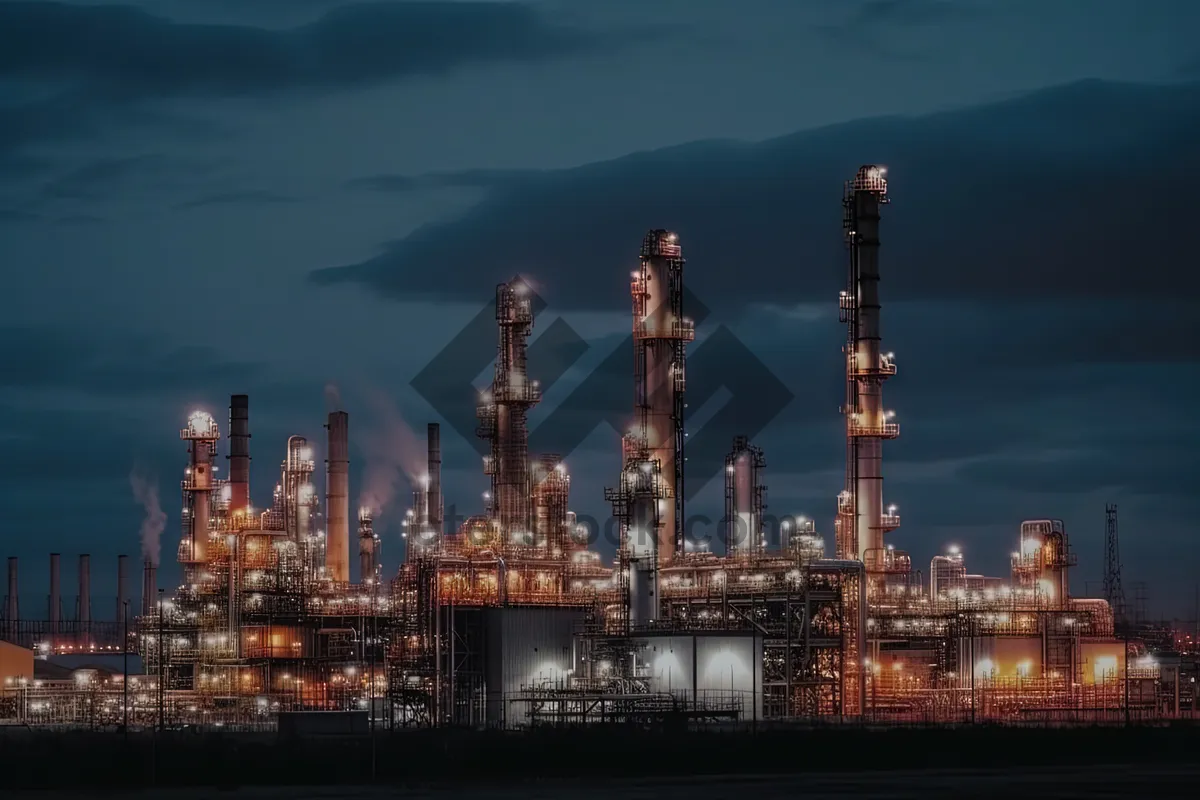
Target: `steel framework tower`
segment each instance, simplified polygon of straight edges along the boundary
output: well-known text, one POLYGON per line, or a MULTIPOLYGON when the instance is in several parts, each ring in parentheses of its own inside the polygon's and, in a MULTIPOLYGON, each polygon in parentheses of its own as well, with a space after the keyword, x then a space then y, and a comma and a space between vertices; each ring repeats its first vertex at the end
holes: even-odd
POLYGON ((183 519, 185 543, 180 552, 180 562, 186 564, 204 563, 208 561, 207 552, 210 526, 211 494, 213 487, 213 460, 220 434, 217 424, 209 413, 197 410, 189 417, 188 426, 180 431, 180 438, 189 442, 190 464, 182 483, 185 513, 183 519))
POLYGON ((1112 610, 1115 624, 1121 629, 1126 623, 1126 601, 1122 585, 1122 572, 1119 549, 1117 505, 1106 505, 1105 562, 1105 569, 1103 583, 1103 592, 1112 610))
POLYGON ((303 436, 293 436, 288 439, 286 459, 282 466, 285 527, 289 537, 296 544, 311 578, 317 578, 324 563, 324 556, 321 552, 320 539, 313 522, 320 504, 311 478, 315 469, 312 449, 303 436))
POLYGON ((621 545, 618 553, 617 570, 625 598, 625 624, 633 628, 654 623, 661 613, 658 585, 658 576, 661 560, 660 545, 667 538, 664 534, 663 513, 671 504, 665 476, 658 461, 653 459, 644 438, 632 433, 623 438, 623 467, 618 488, 605 489, 605 497, 612 505, 614 516, 620 523, 621 545))
POLYGON ((527 414, 541 399, 537 381, 528 380, 526 359, 527 341, 533 326, 533 313, 529 286, 519 276, 497 287, 496 318, 499 331, 498 353, 491 389, 483 393, 477 411, 479 423, 476 434, 491 441, 491 454, 485 458, 485 473, 491 476, 494 514, 506 544, 527 544, 532 540, 531 486, 528 453, 527 414))
POLYGON ((684 500, 684 403, 686 344, 694 339, 694 324, 683 316, 682 300, 684 260, 676 234, 662 229, 648 231, 642 242, 640 268, 633 272, 632 288, 635 359, 635 416, 634 435, 646 449, 648 460, 657 463, 661 476, 662 497, 657 554, 658 565, 667 566, 683 548, 684 500))
POLYGON ((765 544, 763 537, 763 519, 765 488, 761 482, 761 474, 766 465, 762 449, 750 444, 745 436, 737 436, 733 441, 732 451, 726 456, 726 497, 725 502, 726 554, 732 556, 751 556, 763 551, 765 544))
POLYGON ((358 532, 360 568, 360 582, 364 585, 378 583, 381 577, 380 572, 380 539, 373 529, 373 520, 371 508, 364 507, 359 510, 358 518, 359 522, 358 532))
POLYGON ((849 331, 845 348, 847 371, 845 414, 847 423, 847 443, 846 488, 838 498, 837 547, 839 557, 861 560, 870 574, 885 570, 884 532, 896 529, 900 522, 893 509, 883 508, 882 441, 898 437, 898 425, 891 420, 893 413, 883 410, 882 384, 897 371, 893 354, 881 352, 881 344, 878 252, 880 207, 888 202, 886 169, 866 164, 846 183, 843 202, 845 236, 850 252, 847 289, 840 294, 840 316, 849 331))

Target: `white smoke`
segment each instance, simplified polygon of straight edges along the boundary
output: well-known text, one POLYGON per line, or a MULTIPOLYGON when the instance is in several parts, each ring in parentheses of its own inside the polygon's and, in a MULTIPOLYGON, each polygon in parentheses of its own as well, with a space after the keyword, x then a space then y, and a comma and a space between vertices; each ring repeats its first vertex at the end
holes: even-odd
POLYGON ((336 383, 332 382, 327 382, 324 388, 324 394, 327 412, 342 410, 342 405, 340 391, 336 383))
POLYGON ((365 468, 358 506, 370 508, 378 521, 392 504, 406 482, 411 486, 417 486, 426 476, 427 469, 425 444, 405 421, 395 405, 386 394, 376 390, 367 390, 366 396, 373 415, 366 426, 359 426, 354 429, 362 432, 360 437, 356 437, 365 456, 365 468))
POLYGON ((143 507, 145 515, 140 527, 140 534, 143 558, 150 561, 156 568, 160 564, 161 536, 166 526, 167 516, 160 504, 157 482, 145 475, 135 466, 130 475, 130 483, 135 501, 143 507))

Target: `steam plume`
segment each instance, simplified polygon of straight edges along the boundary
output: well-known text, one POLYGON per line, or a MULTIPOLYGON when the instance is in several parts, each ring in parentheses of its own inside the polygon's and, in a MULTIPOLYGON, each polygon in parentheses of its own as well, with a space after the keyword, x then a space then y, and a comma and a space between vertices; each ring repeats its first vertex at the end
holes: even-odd
POLYGON ((166 526, 167 514, 162 510, 156 481, 148 477, 135 466, 130 475, 130 482, 135 501, 143 507, 145 515, 140 527, 140 534, 143 558, 148 560, 156 567, 160 564, 161 535, 166 526))
POLYGON ((378 520, 390 506, 405 481, 414 486, 426 476, 425 444, 404 420, 394 403, 382 391, 368 390, 366 395, 373 417, 366 429, 358 428, 363 434, 359 442, 365 457, 365 468, 359 506, 371 508, 378 520))
POLYGON ((327 412, 342 410, 342 405, 340 391, 336 383, 332 382, 327 382, 324 388, 324 394, 327 412))

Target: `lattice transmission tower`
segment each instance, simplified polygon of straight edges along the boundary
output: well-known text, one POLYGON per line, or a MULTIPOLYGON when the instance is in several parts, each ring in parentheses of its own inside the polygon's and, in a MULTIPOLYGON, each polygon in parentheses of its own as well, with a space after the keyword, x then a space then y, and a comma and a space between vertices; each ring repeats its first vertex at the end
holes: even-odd
POLYGON ((1127 623, 1126 601, 1122 583, 1122 571, 1119 550, 1119 542, 1117 508, 1115 504, 1106 506, 1105 559, 1103 586, 1103 592, 1112 609, 1116 626, 1120 629, 1127 623))

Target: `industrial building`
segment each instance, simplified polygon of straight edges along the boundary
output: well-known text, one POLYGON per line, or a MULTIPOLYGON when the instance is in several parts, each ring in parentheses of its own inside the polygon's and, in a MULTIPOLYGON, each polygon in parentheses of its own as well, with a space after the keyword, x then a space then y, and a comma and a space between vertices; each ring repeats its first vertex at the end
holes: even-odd
POLYGON ((1138 641, 1117 638, 1108 601, 1073 597, 1068 577, 1075 560, 1062 522, 1050 518, 1019 523, 1009 577, 969 575, 961 551, 934 556, 927 580, 890 540, 901 520, 884 495, 884 443, 899 436, 899 425, 883 400, 883 386, 897 374, 897 359, 881 344, 880 215, 889 200, 886 170, 869 164, 844 185, 843 228, 849 252, 847 282, 838 304, 845 325, 845 482, 833 505, 835 542, 830 555, 811 518, 765 515, 767 453, 744 436, 734 439, 727 459, 724 553, 691 546, 684 535, 686 353, 696 331, 683 306, 684 256, 676 233, 648 231, 631 282, 634 392, 618 473, 603 494, 620 526, 620 547, 611 565, 590 549, 570 508, 571 479, 560 455, 528 452, 527 418, 542 396, 526 347, 534 322, 530 286, 519 276, 496 287, 497 355, 492 383, 478 398, 478 435, 490 444, 482 469, 491 482, 482 513, 449 530, 444 515, 440 426, 428 424, 426 473, 417 477, 404 525, 405 557, 397 575, 384 575, 371 507, 357 511, 358 579, 352 581, 349 416, 339 409, 328 414, 323 503, 312 448, 303 436, 288 438, 269 505, 251 504, 249 397, 231 397, 227 432, 208 411, 193 412, 178 434, 188 454, 182 477, 181 585, 160 591, 155 562, 144 563, 141 608, 127 614, 127 558, 120 559, 115 621, 99 623, 91 615, 87 556, 80 557, 79 598, 72 620, 61 614, 59 556, 53 555, 47 617, 19 610, 17 561, 11 558, 2 636, 36 654, 135 650, 145 660, 142 674, 40 681, 26 669, 8 677, 3 714, 29 722, 94 722, 268 726, 279 712, 366 709, 373 723, 391 728, 444 725, 518 727, 541 724, 686 722, 717 725, 796 719, 951 722, 1038 719, 1092 722, 1112 714, 1181 715, 1181 667, 1165 671, 1138 641), (228 478, 214 475, 223 434, 228 434, 228 478))

